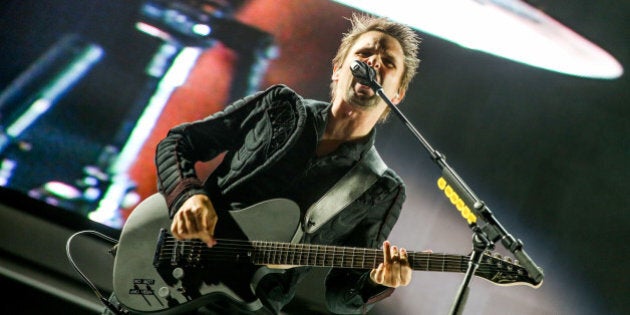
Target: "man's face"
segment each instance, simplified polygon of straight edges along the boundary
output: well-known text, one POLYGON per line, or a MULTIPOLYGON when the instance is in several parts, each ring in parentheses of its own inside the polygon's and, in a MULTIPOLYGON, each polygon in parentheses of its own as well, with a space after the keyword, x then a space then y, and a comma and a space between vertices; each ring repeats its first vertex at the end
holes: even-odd
POLYGON ((375 70, 376 74, 376 80, 382 87, 386 95, 391 99, 392 103, 397 104, 402 98, 403 91, 399 91, 402 76, 404 73, 404 56, 402 48, 400 44, 395 38, 378 31, 370 31, 360 36, 350 49, 342 65, 336 66, 334 70, 332 79, 337 81, 335 94, 336 98, 340 97, 347 103, 361 108, 368 109, 376 108, 380 105, 383 109, 387 106, 373 90, 369 87, 358 83, 354 78, 350 70, 350 64, 355 60, 359 60, 365 62, 375 70))

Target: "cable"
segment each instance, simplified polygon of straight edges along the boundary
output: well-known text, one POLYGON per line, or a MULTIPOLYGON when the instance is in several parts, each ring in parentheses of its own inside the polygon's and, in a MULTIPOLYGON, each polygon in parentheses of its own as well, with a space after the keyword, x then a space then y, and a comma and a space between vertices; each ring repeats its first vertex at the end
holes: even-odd
POLYGON ((110 302, 107 298, 103 296, 99 290, 88 278, 78 267, 72 257, 71 252, 71 243, 74 238, 79 235, 84 234, 93 234, 113 244, 117 244, 118 240, 97 231, 91 230, 83 230, 75 233, 69 237, 66 243, 66 254, 69 261, 74 270, 79 274, 92 290, 100 301, 110 310, 116 314, 125 314, 129 313, 125 310, 123 310, 118 307, 110 302))

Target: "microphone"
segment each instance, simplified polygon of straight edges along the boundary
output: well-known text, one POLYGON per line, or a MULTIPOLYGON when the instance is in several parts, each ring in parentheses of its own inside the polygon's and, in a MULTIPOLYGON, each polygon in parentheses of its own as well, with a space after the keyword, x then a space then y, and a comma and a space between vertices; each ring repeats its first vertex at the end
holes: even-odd
POLYGON ((354 60, 350 66, 351 71, 353 75, 358 81, 360 83, 367 86, 371 87, 375 91, 382 87, 375 81, 376 74, 375 70, 364 62, 358 60, 354 60))

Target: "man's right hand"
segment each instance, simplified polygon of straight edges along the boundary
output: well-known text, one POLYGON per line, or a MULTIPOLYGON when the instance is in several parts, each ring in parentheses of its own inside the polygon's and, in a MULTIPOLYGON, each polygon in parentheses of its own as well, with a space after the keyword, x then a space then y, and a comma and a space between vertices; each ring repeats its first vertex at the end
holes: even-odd
POLYGON ((199 239, 211 247, 217 243, 214 237, 214 231, 218 218, 215 210, 209 198, 205 195, 201 194, 197 194, 192 196, 184 202, 173 218, 171 226, 172 235, 178 240, 191 239, 199 239))

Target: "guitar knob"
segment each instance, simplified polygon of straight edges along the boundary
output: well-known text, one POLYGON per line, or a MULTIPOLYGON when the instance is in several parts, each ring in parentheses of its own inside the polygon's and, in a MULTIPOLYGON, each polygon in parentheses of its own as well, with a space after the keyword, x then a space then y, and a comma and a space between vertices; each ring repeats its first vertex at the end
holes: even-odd
POLYGON ((158 291, 158 296, 166 300, 169 306, 172 307, 180 304, 179 303, 173 296, 172 298, 172 296, 169 288, 167 287, 161 287, 158 291))
POLYGON ((182 280, 183 279, 185 274, 183 269, 179 267, 173 269, 172 274, 173 277, 178 280, 182 280))
POLYGON ((167 299, 171 298, 171 294, 169 288, 167 287, 161 287, 158 291, 158 296, 163 297, 161 298, 167 299))

